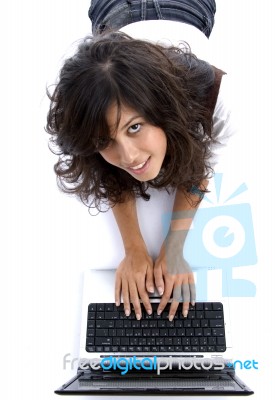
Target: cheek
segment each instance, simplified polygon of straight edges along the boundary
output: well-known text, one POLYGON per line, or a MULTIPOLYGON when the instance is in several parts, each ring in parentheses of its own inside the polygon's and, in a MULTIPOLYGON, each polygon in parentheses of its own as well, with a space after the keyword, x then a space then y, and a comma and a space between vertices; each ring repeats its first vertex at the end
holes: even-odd
POLYGON ((159 135, 159 136, 157 144, 157 148, 159 148, 159 150, 162 156, 164 157, 166 153, 167 149, 167 140, 166 136, 163 131, 161 135, 159 135))
POLYGON ((114 151, 107 149, 106 150, 99 152, 99 153, 105 161, 111 164, 114 164, 115 166, 116 157, 114 153, 114 151))

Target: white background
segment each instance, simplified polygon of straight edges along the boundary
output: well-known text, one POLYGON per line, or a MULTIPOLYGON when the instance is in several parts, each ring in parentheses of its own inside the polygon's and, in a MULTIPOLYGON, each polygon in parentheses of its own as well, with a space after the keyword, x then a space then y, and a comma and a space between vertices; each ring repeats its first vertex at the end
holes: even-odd
MULTIPOLYGON (((48 136, 44 131, 48 102, 45 93, 46 85, 54 82, 63 57, 69 50, 73 42, 90 32, 90 22, 87 15, 89 0, 76 0, 20 1, 4 2, 1 9, 1 185, 1 322, 1 398, 55 399, 54 390, 71 377, 76 370, 63 369, 63 356, 68 353, 77 358, 81 299, 82 271, 93 266, 116 266, 123 255, 121 240, 111 214, 92 217, 81 203, 59 192, 56 186, 53 165, 57 158, 47 149, 48 136)), ((265 393, 271 393, 274 348, 271 344, 272 336, 271 321, 273 314, 269 307, 274 301, 274 245, 273 241, 274 211, 274 156, 274 54, 274 21, 275 9, 273 1, 235 0, 217 0, 216 24, 212 33, 211 42, 221 66, 232 76, 232 101, 239 133, 232 141, 221 169, 225 177, 225 195, 233 192, 239 184, 246 181, 249 191, 239 201, 250 202, 252 210, 258 258, 258 264, 248 269, 238 269, 236 275, 245 276, 257 285, 257 294, 255 298, 246 299, 242 298, 234 299, 235 307, 231 317, 238 339, 235 344, 236 358, 258 360, 259 370, 238 371, 238 375, 255 391, 254 399, 262 399, 265 393), (269 322, 265 327, 261 324, 266 318, 269 322)), ((149 249, 154 253, 160 245, 158 230, 150 221, 151 232, 143 228, 149 249)))

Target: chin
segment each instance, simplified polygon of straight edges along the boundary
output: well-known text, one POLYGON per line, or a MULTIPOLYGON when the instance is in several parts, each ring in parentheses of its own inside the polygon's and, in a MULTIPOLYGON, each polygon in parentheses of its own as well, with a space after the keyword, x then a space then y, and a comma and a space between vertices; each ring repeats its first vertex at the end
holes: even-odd
POLYGON ((149 182, 155 179, 159 174, 159 172, 157 173, 148 174, 147 176, 143 176, 137 177, 139 176, 134 176, 132 175, 135 179, 141 182, 149 182))

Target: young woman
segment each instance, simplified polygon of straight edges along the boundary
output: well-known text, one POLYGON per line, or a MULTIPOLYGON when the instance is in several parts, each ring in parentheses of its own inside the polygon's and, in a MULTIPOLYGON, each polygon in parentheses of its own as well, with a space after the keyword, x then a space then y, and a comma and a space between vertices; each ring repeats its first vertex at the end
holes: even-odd
POLYGON ((211 175, 213 150, 221 135, 228 128, 228 115, 219 96, 219 91, 223 72, 194 56, 186 44, 179 47, 163 45, 133 38, 122 32, 105 32, 84 39, 73 56, 65 62, 60 72, 59 80, 52 95, 46 130, 52 135, 51 144, 59 156, 55 169, 60 186, 66 192, 77 194, 88 206, 100 208, 102 203, 108 203, 112 208, 124 243, 125 257, 117 269, 115 291, 115 300, 118 305, 122 294, 126 316, 130 314, 130 302, 133 303, 137 319, 141 319, 140 297, 149 315, 152 311, 148 293, 153 291, 156 286, 162 298, 158 307, 158 313, 162 312, 173 293, 173 299, 169 312, 169 320, 173 319, 179 302, 183 301, 182 312, 185 317, 188 312, 189 304, 195 302, 195 288, 193 272, 183 257, 183 246, 194 215, 207 187, 208 179, 211 175), (147 190, 151 187, 176 191, 170 228, 157 259, 153 260, 149 255, 139 227, 136 209, 136 196, 149 201, 147 190))

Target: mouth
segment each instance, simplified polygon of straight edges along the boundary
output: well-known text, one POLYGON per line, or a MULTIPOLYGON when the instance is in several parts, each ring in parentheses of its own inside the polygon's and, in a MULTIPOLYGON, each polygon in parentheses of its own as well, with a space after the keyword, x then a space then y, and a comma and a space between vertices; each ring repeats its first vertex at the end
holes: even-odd
POLYGON ((136 174, 141 174, 145 172, 149 166, 150 162, 150 156, 147 160, 142 163, 139 164, 133 167, 128 167, 127 169, 133 173, 136 174))

